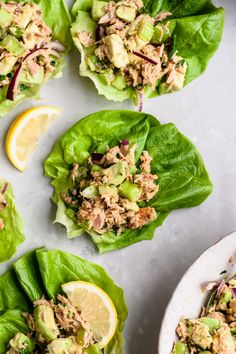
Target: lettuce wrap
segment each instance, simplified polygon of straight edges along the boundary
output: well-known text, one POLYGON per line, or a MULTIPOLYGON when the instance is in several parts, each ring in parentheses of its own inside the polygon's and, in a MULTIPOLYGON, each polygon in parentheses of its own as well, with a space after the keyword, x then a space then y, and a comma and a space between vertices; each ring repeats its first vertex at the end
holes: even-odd
POLYGON ((25 238, 24 233, 24 225, 23 220, 17 209, 15 205, 13 191, 12 187, 9 183, 2 179, 0 179, 0 263, 6 261, 11 258, 16 251, 16 248, 23 242, 25 238))
POLYGON ((55 76, 59 77, 64 63, 64 56, 70 49, 71 45, 70 26, 71 20, 66 3, 62 0, 37 0, 33 1, 23 0, 10 3, 7 1, 2 1, 0 5, 0 38, 2 50, 0 61, 0 79, 1 83, 0 98, 0 115, 3 116, 10 112, 16 105, 28 98, 38 99, 40 90, 47 80, 55 76), (21 6, 15 9, 14 6, 21 6))
MULTIPOLYGON (((181 89, 203 73, 207 66, 209 61, 219 46, 222 35, 224 23, 224 8, 216 8, 210 0, 185 0, 180 2, 171 0, 156 1, 143 0, 143 4, 138 0, 134 0, 126 2, 119 1, 124 13, 116 11, 117 26, 113 18, 109 24, 116 27, 104 33, 107 27, 106 17, 101 17, 105 11, 109 11, 104 6, 108 0, 103 1, 91 0, 76 0, 72 10, 74 18, 71 31, 74 42, 81 54, 80 74, 92 80, 99 94, 104 95, 108 100, 119 101, 131 98, 136 104, 141 95, 149 98, 176 91, 181 89), (124 38, 121 20, 127 25, 133 24, 131 19, 128 19, 128 11, 136 6, 139 15, 147 14, 152 17, 154 22, 150 25, 150 17, 148 27, 145 23, 145 30, 139 35, 137 45, 137 37, 129 37, 129 27, 124 38), (167 59, 162 61, 162 54, 155 54, 155 48, 159 48, 163 52, 162 46, 165 47, 167 59), (116 64, 116 58, 120 55, 126 58, 126 64, 116 64), (148 78, 144 71, 148 65, 151 73, 148 78), (117 47, 117 34, 123 39, 119 42, 120 52, 117 47), (136 45, 130 45, 130 38, 134 38, 136 45), (161 59, 161 67, 158 74, 157 68, 161 59), (100 52, 95 52, 101 42, 100 52), (138 61, 137 55, 144 60, 138 61), (122 41, 125 47, 121 51, 122 41), (116 37, 112 44, 110 39, 113 35, 112 41, 116 37), (150 52, 150 44, 154 46, 150 52), (140 46, 140 39, 144 40, 140 46), (90 38, 85 38, 88 33, 90 38), (142 68, 138 68, 141 62, 142 68), (142 76, 143 80, 139 81, 142 76)), ((114 14, 110 2, 110 19, 114 14)), ((134 32, 132 28, 132 35, 138 31, 134 32)))
POLYGON ((30 252, 15 262, 10 270, 0 277, 0 341, 0 354, 6 354, 8 343, 19 331, 25 335, 30 332, 25 319, 22 315, 22 312, 32 312, 32 302, 41 299, 43 295, 47 299, 56 299, 57 295, 63 293, 61 286, 65 283, 78 280, 93 283, 102 289, 108 294, 116 308, 118 317, 118 323, 116 332, 113 338, 105 348, 101 350, 94 347, 94 351, 88 352, 98 354, 106 353, 121 354, 123 351, 123 338, 122 333, 127 314, 127 309, 124 298, 122 289, 115 285, 113 281, 101 267, 78 257, 58 250, 48 251, 43 248, 30 252), (2 291, 5 287, 8 283, 7 291, 2 291))
POLYGON ((212 185, 202 159, 193 144, 183 135, 179 132, 174 124, 162 124, 152 116, 148 114, 129 111, 101 111, 88 116, 81 120, 72 127, 57 141, 51 154, 45 162, 45 174, 52 179, 51 183, 55 190, 53 200, 57 207, 55 222, 59 222, 66 227, 68 239, 80 236, 84 231, 89 234, 101 253, 122 248, 143 240, 152 240, 156 228, 161 225, 171 211, 181 208, 193 207, 202 203, 212 191, 212 185), (65 191, 74 186, 71 177, 71 168, 75 163, 82 166, 87 162, 93 152, 104 153, 108 146, 112 147, 118 144, 122 139, 126 139, 137 146, 135 156, 137 162, 144 149, 152 156, 151 167, 151 173, 158 175, 157 182, 159 191, 154 198, 144 204, 144 206, 155 208, 157 217, 153 222, 141 228, 133 229, 127 228, 119 235, 115 232, 108 232, 100 234, 87 227, 76 219, 74 209, 65 203, 62 196, 65 191))

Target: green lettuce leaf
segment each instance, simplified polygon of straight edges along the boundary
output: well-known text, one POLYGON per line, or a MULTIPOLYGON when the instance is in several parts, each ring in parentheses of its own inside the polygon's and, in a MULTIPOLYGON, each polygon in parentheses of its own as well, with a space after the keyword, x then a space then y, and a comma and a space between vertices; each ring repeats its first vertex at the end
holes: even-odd
MULTIPOLYGON (((9 183, 7 190, 4 196, 7 202, 7 207, 0 211, 0 216, 4 223, 4 228, 0 232, 0 263, 5 261, 11 258, 16 251, 17 247, 23 242, 25 238, 23 230, 24 230, 24 225, 23 220, 16 208, 12 186, 9 183)), ((2 190, 6 182, 6 181, 0 178, 0 190, 2 190)))
POLYGON ((90 230, 84 230, 89 234, 101 253, 110 251, 128 246, 142 240, 148 240, 153 238, 156 227, 160 226, 171 211, 176 209, 196 206, 202 203, 212 191, 212 185, 200 155, 192 143, 178 131, 174 124, 163 125, 151 115, 129 111, 101 111, 88 116, 81 120, 71 128, 57 141, 51 154, 45 162, 45 174, 52 178, 52 185, 55 190, 53 199, 57 206, 56 222, 63 224, 67 229, 67 234, 69 238, 81 235, 83 231, 83 226, 76 223, 73 210, 66 206, 61 198, 61 193, 67 191, 72 186, 69 174, 73 163, 83 164, 93 151, 104 153, 107 145, 111 147, 115 145, 122 139, 126 139, 137 145, 136 158, 138 160, 143 150, 147 150, 153 158, 151 171, 159 176, 159 184, 160 190, 156 197, 146 204, 155 207, 158 217, 154 222, 139 229, 134 230, 128 229, 119 236, 112 232, 100 235, 90 230))
MULTIPOLYGON (((30 87, 25 89, 19 93, 16 97, 14 101, 6 100, 7 86, 0 90, 0 116, 4 116, 10 112, 17 105, 26 99, 39 99, 40 95, 40 90, 43 85, 52 77, 59 76, 61 75, 61 71, 65 63, 63 56, 71 49, 72 42, 70 32, 71 18, 66 4, 64 0, 17 0, 17 2, 35 2, 42 10, 42 15, 43 19, 46 23, 52 30, 53 35, 52 36, 53 40, 58 40, 65 46, 66 50, 62 53, 61 58, 55 60, 56 64, 56 69, 50 77, 49 77, 40 84, 35 84, 30 87)), ((7 0, 2 1, 7 2, 7 0)))
POLYGON ((30 309, 30 303, 25 295, 25 294, 19 283, 15 273, 12 268, 4 274, 0 276, 0 314, 8 309, 18 309, 24 311, 30 309))
MULTIPOLYGON (((204 72, 207 66, 209 61, 217 49, 221 40, 224 24, 224 12, 223 8, 216 8, 210 0, 155 0, 144 0, 145 11, 153 16, 162 11, 169 11, 173 15, 167 19, 172 22, 174 30, 172 35, 173 41, 173 52, 177 51, 180 56, 184 58, 187 64, 187 70, 184 85, 185 86, 204 72)), ((95 32, 96 24, 91 15, 92 0, 76 0, 71 11, 74 17, 74 22, 71 29, 72 37, 76 46, 81 54, 80 75, 91 78, 100 95, 104 95, 108 100, 119 101, 130 99, 137 103, 137 95, 134 88, 128 87, 124 90, 120 90, 111 85, 109 86, 103 76, 91 71, 85 60, 86 55, 89 54, 90 48, 84 48, 76 35, 78 31, 82 31, 95 32)), ((166 93, 161 87, 159 82, 153 92, 150 88, 145 89, 144 96, 151 98, 166 93)))
POLYGON ((41 274, 48 296, 55 299, 56 295, 61 292, 61 285, 64 283, 76 280, 86 281, 95 284, 104 290, 111 298, 116 308, 118 316, 118 326, 116 334, 105 350, 105 353, 122 354, 123 341, 122 332, 128 312, 124 299, 123 290, 114 284, 112 280, 103 269, 99 266, 78 257, 58 250, 46 252, 46 251, 39 250, 37 253, 37 257, 41 274))
MULTIPOLYGON (((32 311, 32 305, 27 301, 28 296, 31 302, 41 298, 43 294, 48 298, 56 299, 57 294, 62 293, 61 285, 67 282, 78 280, 88 281, 102 288, 111 298, 116 308, 118 316, 118 324, 116 333, 109 345, 104 349, 104 353, 121 354, 123 349, 123 338, 122 333, 128 312, 124 298, 123 290, 117 286, 103 269, 99 266, 71 254, 56 250, 52 251, 48 251, 43 248, 28 253, 13 264, 13 268, 0 277, 0 314, 3 313, 0 317, 0 354, 4 354, 6 350, 6 346, 10 339, 20 330, 27 334, 27 327, 24 320, 21 316, 21 311, 32 311), (15 321, 12 317, 11 314, 15 314, 15 321)), ((95 346, 87 353, 101 353, 101 351, 95 346)))
POLYGON ((12 339, 17 332, 21 332, 25 334, 27 334, 28 330, 28 327, 25 320, 24 319, 21 315, 21 311, 19 310, 9 310, 0 316, 0 352, 1 354, 5 354, 7 350, 8 342, 9 344, 10 339, 12 339))
POLYGON ((45 292, 39 269, 35 250, 29 252, 15 262, 14 261, 13 268, 18 280, 22 288, 25 292, 31 302, 32 302, 41 298, 45 292))

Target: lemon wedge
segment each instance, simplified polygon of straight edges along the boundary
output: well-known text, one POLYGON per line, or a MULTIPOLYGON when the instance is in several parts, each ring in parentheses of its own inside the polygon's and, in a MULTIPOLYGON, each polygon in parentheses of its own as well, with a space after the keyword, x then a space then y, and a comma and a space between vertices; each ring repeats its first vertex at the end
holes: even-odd
POLYGON ((114 335, 117 327, 117 312, 115 307, 112 301, 108 295, 100 288, 92 283, 81 281, 74 281, 62 285, 62 288, 74 306, 81 312, 81 316, 83 319, 89 326, 93 334, 94 339, 95 339, 101 349, 107 345, 114 335))
POLYGON ((38 106, 29 109, 20 114, 13 122, 10 127, 7 134, 6 139, 6 152, 9 159, 12 163, 18 170, 23 171, 27 168, 29 160, 31 156, 37 145, 38 139, 47 132, 50 126, 58 117, 61 112, 58 108, 50 106, 38 106))

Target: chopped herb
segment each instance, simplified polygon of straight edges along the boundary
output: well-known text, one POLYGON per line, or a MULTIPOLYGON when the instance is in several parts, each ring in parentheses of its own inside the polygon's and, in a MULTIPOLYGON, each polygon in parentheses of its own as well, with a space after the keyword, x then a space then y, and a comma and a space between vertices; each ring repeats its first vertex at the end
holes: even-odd
POLYGON ((220 275, 226 274, 227 272, 227 270, 225 270, 221 272, 220 275))
POLYGON ((6 75, 0 75, 0 81, 2 81, 6 79, 6 75))
POLYGON ((184 65, 186 61, 183 59, 179 61, 176 65, 176 67, 183 66, 184 65))
POLYGON ((27 90, 26 89, 30 86, 28 86, 24 84, 20 84, 19 88, 20 90, 21 91, 27 90))

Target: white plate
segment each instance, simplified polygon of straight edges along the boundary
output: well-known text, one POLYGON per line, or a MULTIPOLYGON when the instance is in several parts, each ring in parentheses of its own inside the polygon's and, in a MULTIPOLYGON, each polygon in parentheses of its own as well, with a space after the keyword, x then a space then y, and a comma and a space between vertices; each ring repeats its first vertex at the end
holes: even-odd
POLYGON ((158 353, 161 354, 170 354, 173 346, 173 343, 176 339, 175 329, 176 329, 178 322, 181 317, 192 318, 198 316, 200 312, 201 306, 205 303, 207 295, 202 292, 201 286, 208 281, 218 280, 222 271, 226 270, 230 273, 234 273, 236 254, 236 231, 222 239, 217 243, 205 251, 193 264, 184 275, 177 287, 167 307, 163 320, 159 336, 158 353), (233 259, 233 263, 228 261, 233 259))

